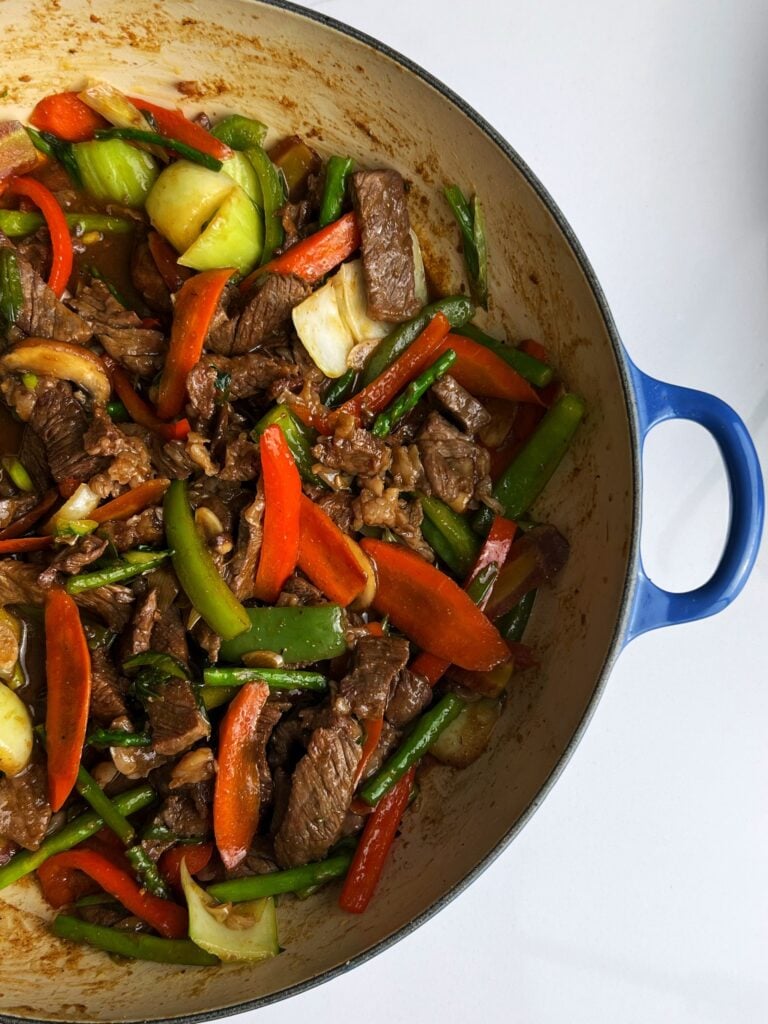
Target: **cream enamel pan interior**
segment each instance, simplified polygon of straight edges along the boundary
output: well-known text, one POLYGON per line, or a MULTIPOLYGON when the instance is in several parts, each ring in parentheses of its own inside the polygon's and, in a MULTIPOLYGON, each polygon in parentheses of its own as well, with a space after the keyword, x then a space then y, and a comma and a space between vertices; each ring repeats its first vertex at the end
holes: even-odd
POLYGON ((237 110, 257 116, 272 127, 275 138, 293 132, 306 136, 322 154, 350 153, 363 164, 396 166, 411 182, 410 209, 436 289, 455 292, 462 280, 456 232, 439 191, 444 183, 458 181, 484 198, 488 218, 492 301, 487 323, 504 328, 511 339, 534 337, 547 343, 568 384, 587 399, 588 419, 537 511, 573 541, 571 561, 554 589, 540 596, 529 632, 541 656, 541 667, 522 676, 511 695, 491 747, 473 767, 457 773, 443 767, 427 773, 374 903, 360 919, 337 909, 335 887, 305 903, 283 898, 279 910, 283 954, 264 965, 201 969, 113 963, 107 956, 53 940, 45 930, 50 914, 29 880, 0 894, 0 1012, 7 1017, 100 1021, 212 1017, 273 999, 316 981, 395 937, 460 888, 519 826, 539 801, 584 723, 610 664, 626 613, 629 567, 635 556, 637 486, 631 420, 611 322, 576 244, 548 207, 545 193, 522 164, 467 108, 380 47, 292 9, 234 0, 213 3, 59 0, 0 3, 0 63, 6 107, 22 118, 46 92, 80 86, 86 71, 127 90, 215 115, 237 110))

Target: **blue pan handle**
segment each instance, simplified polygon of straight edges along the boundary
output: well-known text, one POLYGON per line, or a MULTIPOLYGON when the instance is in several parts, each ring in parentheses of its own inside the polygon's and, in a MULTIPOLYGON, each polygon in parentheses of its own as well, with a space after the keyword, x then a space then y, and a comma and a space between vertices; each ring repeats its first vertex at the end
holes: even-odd
POLYGON ((678 418, 697 422, 713 436, 723 457, 730 490, 730 520, 725 548, 713 576, 702 586, 685 593, 673 593, 656 586, 647 576, 639 560, 634 600, 625 637, 626 642, 647 631, 660 627, 700 619, 722 611, 738 595, 749 576, 757 555, 764 521, 764 492, 759 460, 752 440, 743 421, 731 407, 718 398, 706 393, 661 382, 643 373, 628 359, 628 365, 635 393, 641 445, 652 428, 663 421, 678 418))

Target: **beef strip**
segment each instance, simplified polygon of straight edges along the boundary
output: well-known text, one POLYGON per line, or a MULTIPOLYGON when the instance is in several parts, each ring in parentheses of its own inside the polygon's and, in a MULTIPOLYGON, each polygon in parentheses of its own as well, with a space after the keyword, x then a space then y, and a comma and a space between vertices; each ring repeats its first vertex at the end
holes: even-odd
POLYGON ((313 287, 294 275, 269 275, 265 282, 247 302, 241 312, 233 318, 229 318, 223 311, 214 320, 206 340, 206 348, 213 352, 226 356, 242 355, 256 348, 273 335, 290 319, 292 309, 311 293, 313 287))
POLYGON ((397 444, 392 447, 392 463, 390 472, 393 484, 398 488, 407 491, 414 491, 423 489, 425 485, 425 477, 417 446, 413 444, 397 444))
POLYGON ((267 745, 274 730, 281 718, 284 710, 291 705, 267 701, 258 716, 253 743, 253 752, 258 769, 260 782, 260 805, 262 811, 268 807, 272 800, 273 790, 272 776, 267 759, 267 745))
POLYGON ((194 469, 194 464, 183 441, 175 440, 165 442, 154 434, 149 443, 149 447, 152 464, 158 474, 171 479, 187 479, 192 473, 194 469))
POLYGON ((170 293, 150 251, 148 243, 144 240, 133 246, 131 262, 131 279, 135 289, 153 311, 157 313, 166 314, 171 312, 172 308, 170 293))
POLYGON ((406 665, 409 657, 409 643, 405 638, 390 636, 363 636, 358 642, 355 649, 353 669, 340 681, 333 704, 336 710, 342 714, 353 713, 359 720, 382 718, 397 676, 406 665))
POLYGON ((209 354, 203 357, 204 361, 213 366, 217 371, 228 375, 230 379, 228 393, 229 398, 233 401, 248 398, 270 389, 278 383, 293 387, 301 383, 301 368, 296 364, 263 352, 251 352, 251 353, 230 358, 225 356, 209 354))
POLYGON ((211 833, 211 786, 208 781, 170 793, 164 800, 161 806, 149 822, 149 827, 168 830, 169 835, 167 839, 157 839, 145 840, 142 845, 152 859, 157 859, 163 851, 176 843, 180 839, 190 839, 203 840, 211 833))
POLYGON ((306 753, 297 766, 293 774, 287 809, 275 837, 275 854, 280 867, 293 867, 322 859, 340 836, 345 816, 353 797, 356 771, 361 757, 361 728, 353 719, 342 715, 333 715, 327 725, 316 728, 312 734, 306 753))
POLYGON ((430 492, 445 502, 457 513, 463 513, 473 499, 482 499, 490 495, 491 483, 489 474, 490 460, 488 452, 446 421, 441 415, 433 411, 428 417, 417 439, 417 445, 429 485, 430 492))
POLYGON ((434 561, 434 552, 424 540, 421 531, 423 513, 420 503, 416 500, 409 501, 401 497, 398 487, 384 487, 380 479, 373 479, 367 482, 371 485, 363 487, 352 505, 355 514, 354 529, 359 531, 363 526, 373 526, 390 529, 394 533, 410 547, 429 561, 434 561))
POLYGON ((162 367, 167 345, 162 332, 142 327, 140 318, 136 312, 125 308, 114 298, 105 284, 97 279, 80 290, 76 298, 71 299, 70 303, 91 327, 93 333, 109 355, 130 372, 148 378, 154 376, 162 367))
POLYGON ((33 234, 19 240, 15 244, 19 257, 31 264, 43 278, 48 278, 50 269, 51 253, 50 235, 47 226, 43 226, 33 234))
POLYGON ((296 573, 287 579, 275 605, 283 607, 316 606, 328 603, 322 592, 301 575, 296 573))
POLYGON ((227 569, 228 582, 235 596, 241 601, 253 598, 255 591, 256 570, 263 536, 263 518, 265 503, 262 489, 259 485, 254 499, 242 512, 238 526, 237 539, 235 550, 227 569))
POLYGON ((113 422, 103 408, 94 406, 92 422, 83 438, 85 449, 89 454, 109 457, 111 461, 104 471, 98 474, 89 481, 89 486, 101 498, 113 497, 148 480, 153 474, 149 450, 141 437, 129 435, 113 422))
POLYGON ((183 679, 170 678, 159 686, 157 694, 146 698, 145 705, 149 721, 152 738, 152 749, 159 754, 174 756, 188 749, 200 739, 207 739, 210 734, 210 725, 204 713, 198 705, 196 695, 191 683, 183 679))
POLYGON ((433 691, 427 680, 403 668, 393 689, 387 705, 385 715, 388 722, 396 728, 403 728, 411 722, 417 715, 429 705, 433 696, 433 691))
POLYGON ((107 539, 121 553, 141 545, 150 546, 156 546, 162 543, 164 539, 163 515, 161 506, 148 508, 124 521, 108 521, 100 525, 99 534, 107 539))
POLYGON ((313 455, 318 462, 329 468, 353 475, 373 476, 388 469, 391 462, 391 453, 384 441, 374 436, 366 430, 356 427, 349 437, 339 436, 322 436, 312 450, 313 455))
POLYGON ((108 725, 116 718, 126 714, 125 694, 128 687, 127 681, 121 677, 108 651, 99 646, 91 652, 91 686, 90 717, 101 725, 108 725))
POLYGON ((39 575, 39 582, 46 589, 61 583, 64 575, 75 575, 102 556, 108 545, 108 541, 92 534, 77 539, 71 546, 63 547, 53 558, 49 566, 39 575))
POLYGON ((151 646, 153 650, 169 653, 184 664, 189 664, 189 654, 186 633, 179 608, 174 604, 163 607, 162 594, 159 601, 158 614, 153 629, 151 639, 151 646))
POLYGON ((381 734, 377 745, 370 757, 361 776, 361 782, 376 775, 389 756, 400 743, 401 731, 389 723, 385 717, 382 726, 381 734))
POLYGON ((29 850, 37 850, 43 839, 51 817, 51 810, 47 795, 47 774, 44 765, 33 763, 17 776, 5 776, 0 779, 0 835, 29 850))
POLYGON ((362 263, 367 299, 367 312, 372 319, 393 322, 403 321, 414 315, 421 308, 415 292, 415 270, 409 218, 403 177, 396 171, 392 170, 357 171, 350 178, 352 199, 360 224, 362 263))
POLYGON ((29 423, 30 427, 38 437, 45 451, 50 472, 57 484, 69 478, 79 481, 84 481, 105 470, 108 464, 104 457, 88 453, 84 449, 84 439, 88 426, 88 417, 85 409, 74 396, 71 385, 63 381, 58 381, 55 386, 44 390, 37 399, 29 423))
POLYGON ((344 533, 351 534, 353 528, 354 514, 352 506, 352 494, 342 491, 328 494, 325 490, 315 501, 329 516, 344 533))
POLYGON ((158 615, 158 592, 156 588, 152 588, 147 593, 136 605, 130 625, 123 636, 121 646, 123 660, 150 649, 152 634, 158 615))
POLYGON ((39 497, 35 494, 29 494, 27 495, 17 495, 0 499, 0 529, 4 529, 29 512, 39 503, 39 497))
POLYGON ((30 476, 38 494, 44 493, 50 485, 51 479, 44 445, 40 437, 27 424, 23 430, 19 452, 19 458, 30 476))
POLYGON ((186 383, 190 414, 196 425, 202 429, 209 424, 216 410, 216 398, 220 393, 216 383, 219 378, 219 371, 203 357, 193 368, 187 376, 186 383))
MULTIPOLYGON (((0 561, 0 607, 15 604, 43 605, 45 592, 39 581, 40 566, 29 563, 24 563, 6 558, 0 561)), ((129 588, 118 585, 112 585, 91 589, 75 596, 75 600, 82 609, 95 615, 101 619, 115 632, 122 632, 130 617, 133 594, 129 588)))
POLYGON ((429 391, 430 396, 446 414, 450 416, 467 435, 473 436, 490 423, 492 418, 488 410, 450 375, 446 375, 432 385, 429 391))

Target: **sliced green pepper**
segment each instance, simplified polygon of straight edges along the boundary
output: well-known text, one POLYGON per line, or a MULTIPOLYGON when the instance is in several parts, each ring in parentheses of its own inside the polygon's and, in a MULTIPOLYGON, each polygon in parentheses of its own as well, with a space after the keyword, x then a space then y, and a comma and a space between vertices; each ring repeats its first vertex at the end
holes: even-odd
POLYGON ((346 632, 347 624, 344 610, 337 604, 324 604, 311 607, 251 607, 246 610, 251 626, 247 631, 225 641, 221 647, 220 654, 222 661, 231 663, 237 661, 245 654, 251 651, 272 651, 282 654, 286 663, 313 662, 333 658, 347 650, 346 632))
POLYGON ((6 246, 0 249, 0 318, 3 327, 8 328, 14 325, 24 304, 20 273, 17 254, 12 248, 6 246))
POLYGON ((275 249, 284 241, 284 233, 279 211, 286 201, 284 186, 280 174, 263 149, 259 146, 247 148, 245 152, 255 171, 258 179, 263 203, 264 225, 264 241, 260 265, 264 265, 271 259, 275 249))
POLYGON ((267 126, 257 120, 240 115, 230 115, 218 122, 210 131, 213 135, 232 149, 240 151, 262 146, 267 134, 267 126))
POLYGON ((521 599, 517 605, 494 623, 505 641, 519 643, 522 639, 535 602, 537 591, 533 589, 521 599))
POLYGON ((348 157, 333 156, 327 161, 324 188, 319 219, 319 226, 324 227, 338 219, 341 215, 346 189, 347 177, 354 167, 354 161, 348 157))
POLYGON ((334 408, 342 403, 354 390, 358 373, 353 367, 345 372, 342 376, 331 381, 323 396, 323 403, 329 408, 334 408))
POLYGON ((195 523, 189 503, 187 484, 181 480, 173 480, 164 498, 164 520, 167 539, 173 549, 173 566, 182 588, 195 609, 212 629, 225 640, 230 640, 249 629, 250 621, 247 611, 235 596, 221 575, 195 523))

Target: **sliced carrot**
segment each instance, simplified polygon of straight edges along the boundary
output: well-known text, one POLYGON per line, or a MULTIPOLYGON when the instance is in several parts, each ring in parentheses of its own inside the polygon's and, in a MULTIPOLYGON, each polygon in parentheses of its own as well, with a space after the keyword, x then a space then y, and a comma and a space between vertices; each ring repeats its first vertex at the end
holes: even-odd
POLYGON ((298 567, 329 599, 345 607, 361 594, 367 583, 367 576, 348 543, 346 536, 326 513, 308 497, 301 495, 301 522, 298 567))
POLYGON ((90 520, 100 523, 110 521, 123 521, 151 506, 157 504, 164 494, 170 483, 169 479, 160 478, 147 481, 101 506, 88 516, 90 520))

